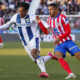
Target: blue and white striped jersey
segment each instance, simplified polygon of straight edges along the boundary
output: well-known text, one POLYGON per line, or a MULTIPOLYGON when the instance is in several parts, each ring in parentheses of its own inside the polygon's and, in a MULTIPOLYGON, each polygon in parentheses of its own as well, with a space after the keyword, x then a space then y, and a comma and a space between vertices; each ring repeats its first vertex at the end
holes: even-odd
POLYGON ((26 42, 28 42, 34 37, 39 37, 39 33, 38 24, 37 24, 35 19, 35 15, 31 14, 30 14, 23 18, 20 18, 20 17, 19 13, 18 13, 14 15, 10 21, 10 23, 16 23, 16 24, 17 29, 18 27, 19 35, 21 39, 25 46, 26 44, 27 46, 26 42))

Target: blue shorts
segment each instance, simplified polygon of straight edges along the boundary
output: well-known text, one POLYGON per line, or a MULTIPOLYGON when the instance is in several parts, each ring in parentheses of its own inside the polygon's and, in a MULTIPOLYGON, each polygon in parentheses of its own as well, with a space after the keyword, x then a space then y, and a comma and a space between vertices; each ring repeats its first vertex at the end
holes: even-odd
POLYGON ((79 46, 78 48, 77 44, 76 44, 71 40, 67 40, 69 41, 66 41, 63 43, 56 46, 54 52, 58 51, 62 52, 64 56, 63 57, 67 56, 66 55, 66 51, 70 53, 72 57, 73 55, 74 57, 74 54, 80 51, 79 46))

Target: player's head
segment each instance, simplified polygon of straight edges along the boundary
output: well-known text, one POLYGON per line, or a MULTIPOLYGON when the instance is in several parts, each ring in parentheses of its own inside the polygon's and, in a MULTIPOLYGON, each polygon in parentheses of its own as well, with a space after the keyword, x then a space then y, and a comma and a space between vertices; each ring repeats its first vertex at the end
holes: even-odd
POLYGON ((21 4, 20 2, 19 9, 19 13, 21 18, 25 17, 28 12, 29 7, 29 3, 26 3, 22 2, 21 4))
POLYGON ((52 17, 56 16, 54 15, 57 14, 58 10, 58 7, 56 3, 51 3, 49 4, 48 5, 49 13, 51 17, 52 17))

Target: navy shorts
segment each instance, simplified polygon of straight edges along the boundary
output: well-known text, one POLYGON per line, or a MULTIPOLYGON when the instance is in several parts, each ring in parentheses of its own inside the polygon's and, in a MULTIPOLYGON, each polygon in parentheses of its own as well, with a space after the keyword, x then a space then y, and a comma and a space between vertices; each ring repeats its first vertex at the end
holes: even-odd
POLYGON ((66 41, 63 43, 56 46, 54 52, 59 51, 63 53, 64 57, 66 56, 66 51, 70 53, 72 57, 73 55, 74 57, 74 54, 80 51, 79 46, 78 48, 77 44, 76 44, 71 40, 67 40, 69 41, 66 41))

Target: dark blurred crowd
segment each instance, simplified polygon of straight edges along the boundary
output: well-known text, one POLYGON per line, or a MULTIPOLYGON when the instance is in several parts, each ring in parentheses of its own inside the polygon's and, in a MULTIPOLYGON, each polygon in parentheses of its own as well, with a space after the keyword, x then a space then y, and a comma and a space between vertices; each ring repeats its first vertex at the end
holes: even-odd
POLYGON ((19 2, 25 2, 23 1, 27 2, 26 1, 30 2, 32 0, 0 0, 0 17, 3 17, 4 21, 5 22, 9 21, 13 15, 17 12, 19 4, 21 3, 19 2))
POLYGON ((42 15, 40 14, 45 14, 45 15, 49 14, 47 4, 48 1, 56 1, 57 5, 58 3, 59 11, 61 12, 68 15, 73 14, 80 14, 80 0, 41 0, 41 2, 37 11, 37 14, 42 15))

